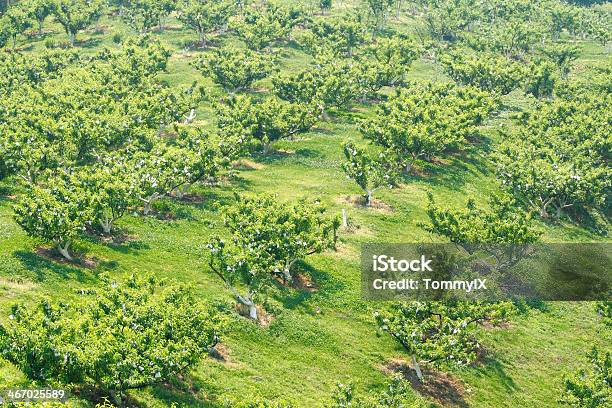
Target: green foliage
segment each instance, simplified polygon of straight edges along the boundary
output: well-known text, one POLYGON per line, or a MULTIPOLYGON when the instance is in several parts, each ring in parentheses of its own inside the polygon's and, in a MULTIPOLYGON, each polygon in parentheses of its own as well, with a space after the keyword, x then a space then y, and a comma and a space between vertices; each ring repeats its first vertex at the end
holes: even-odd
POLYGON ((0 326, 0 343, 3 356, 20 368, 30 380, 51 381, 68 386, 90 387, 112 398, 119 404, 123 405, 126 391, 165 382, 178 373, 183 373, 196 363, 218 342, 219 318, 210 308, 196 301, 186 288, 168 284, 153 277, 139 279, 132 276, 122 285, 107 279, 92 295, 82 295, 76 302, 53 304, 45 300, 36 307, 14 305, 10 321, 0 326))
POLYGON ((118 51, 104 51, 92 58, 74 63, 69 62, 70 56, 52 53, 26 70, 11 74, 14 78, 9 83, 9 94, 0 100, 0 149, 10 170, 29 183, 35 183, 40 173, 46 169, 64 168, 94 162, 105 151, 119 150, 128 146, 139 146, 149 150, 161 127, 181 119, 192 108, 201 96, 193 87, 182 92, 171 89, 155 77, 165 66, 168 55, 164 49, 156 45, 144 46, 128 43, 118 51), (16 86, 23 78, 28 81, 16 86), (65 66, 60 73, 54 71, 65 66))
POLYGON ((32 18, 35 19, 38 25, 38 34, 42 35, 43 26, 44 20, 52 14, 56 6, 55 0, 28 0, 23 4, 32 18))
POLYGON ((355 48, 364 43, 366 39, 366 27, 358 16, 350 16, 352 17, 316 19, 308 24, 309 31, 302 37, 301 41, 308 51, 315 56, 330 50, 336 55, 342 55, 349 56, 353 55, 355 48))
POLYGON ((398 36, 387 38, 379 38, 367 48, 367 54, 372 56, 375 62, 371 68, 380 79, 375 83, 380 86, 394 86, 404 84, 409 69, 412 63, 420 56, 421 50, 419 46, 410 39, 398 36))
POLYGON ((6 11, 0 18, 0 31, 4 32, 1 34, 13 39, 13 49, 16 49, 16 44, 17 36, 24 33, 28 29, 32 27, 32 21, 27 9, 25 9, 20 6, 13 6, 6 11))
POLYGON ((208 0, 204 1, 198 0, 185 0, 178 8, 178 18, 183 24, 196 32, 199 38, 200 44, 204 45, 207 41, 207 35, 211 32, 222 28, 227 25, 229 17, 233 11, 234 5, 228 1, 216 1, 208 0))
POLYGON ((322 13, 324 13, 327 11, 331 10, 332 6, 332 0, 319 0, 319 6, 321 9, 322 13))
POLYGON ((378 31, 384 28, 387 19, 395 0, 363 0, 363 1, 371 19, 371 23, 375 31, 378 31))
POLYGON ((475 136, 480 125, 494 106, 492 99, 486 94, 473 88, 462 88, 447 84, 424 83, 426 84, 411 84, 408 88, 397 91, 395 96, 379 106, 376 116, 363 122, 360 129, 364 136, 387 150, 389 155, 408 171, 415 160, 422 158, 428 159, 445 152, 451 148, 457 148, 466 142, 466 138, 475 136))
POLYGON ((309 130, 318 120, 320 113, 318 106, 299 103, 291 103, 271 97, 258 101, 246 95, 232 96, 217 106, 217 124, 221 131, 233 135, 239 135, 239 142, 248 143, 251 139, 257 142, 263 147, 264 153, 268 152, 272 142, 309 130))
POLYGON ((552 43, 543 47, 541 51, 544 56, 559 69, 563 78, 566 78, 570 71, 572 63, 578 58, 579 52, 579 48, 573 45, 552 43))
POLYGON ((270 73, 274 71, 274 60, 272 56, 251 51, 247 49, 241 49, 233 47, 228 47, 220 49, 216 49, 197 60, 195 65, 203 74, 211 77, 218 84, 224 87, 226 90, 233 91, 245 90, 251 87, 254 82, 267 77, 270 73))
POLYGON ((89 198, 82 190, 70 182, 70 178, 65 176, 51 180, 48 187, 32 187, 20 200, 14 207, 15 219, 28 235, 54 243, 62 255, 68 260, 72 259, 68 251, 71 243, 85 228, 87 222, 91 219, 89 211, 89 198))
POLYGON ((163 19, 168 16, 171 12, 175 10, 176 2, 169 0, 128 0, 123 15, 125 21, 133 28, 141 32, 145 32, 158 25, 160 29, 163 27, 163 19))
POLYGON ((63 27, 65 31, 69 36, 71 46, 74 46, 77 33, 86 28, 98 20, 102 13, 102 3, 98 0, 56 0, 57 2, 53 10, 53 14, 55 18, 63 27))
POLYGON ((473 199, 469 199, 465 209, 454 211, 437 205, 430 193, 427 213, 431 224, 427 227, 427 231, 444 236, 454 243, 465 244, 473 250, 481 245, 496 244, 531 244, 538 240, 541 232, 536 230, 531 219, 531 214, 524 212, 512 197, 505 195, 493 196, 489 201, 490 208, 486 209, 477 206, 473 199))
POLYGON ((505 142, 500 146, 498 154, 498 176, 505 188, 522 201, 539 210, 541 216, 545 218, 549 216, 549 206, 555 207, 557 219, 565 209, 572 208, 576 211, 586 208, 605 209, 610 195, 611 184, 610 170, 606 158, 609 154, 609 131, 610 97, 584 94, 580 99, 568 101, 558 99, 552 102, 542 104, 532 112, 523 115, 517 127, 505 134, 505 142))
POLYGON ((345 143, 343 149, 347 161, 343 163, 342 167, 348 178, 356 182, 365 193, 365 206, 371 205, 372 197, 373 193, 382 187, 394 187, 396 172, 392 165, 386 162, 382 154, 377 158, 372 157, 362 149, 358 148, 352 143, 345 143))
POLYGON ((610 326, 612 326, 612 301, 602 301, 597 303, 596 310, 598 314, 599 315, 600 315, 605 325, 610 326))
POLYGON ((487 321, 494 323, 505 321, 511 309, 511 305, 503 303, 495 304, 488 304, 471 301, 465 302, 442 303, 438 302, 422 302, 396 303, 383 310, 376 312, 374 316, 380 331, 388 334, 401 345, 413 358, 414 369, 420 371, 418 364, 420 359, 439 367, 458 367, 468 365, 475 360, 477 351, 480 346, 476 336, 475 329, 477 324, 487 321))
POLYGON ((473 199, 469 199, 465 209, 455 211, 437 206, 430 192, 427 213, 430 224, 422 226, 428 231, 446 237, 451 242, 459 245, 472 255, 477 251, 485 251, 494 257, 496 263, 491 266, 498 270, 503 270, 519 262, 524 255, 528 245, 538 241, 542 233, 534 227, 530 213, 525 213, 512 197, 505 195, 493 196, 489 201, 489 209, 477 207, 473 199))
POLYGON ((612 355, 608 352, 603 353, 594 347, 587 355, 590 365, 590 370, 581 369, 572 374, 563 376, 562 393, 560 402, 573 407, 588 408, 607 407, 612 400, 612 355))
POLYGON ((518 87, 527 74, 521 64, 501 55, 488 53, 470 53, 466 50, 457 50, 444 55, 440 60, 446 73, 459 84, 474 86, 484 91, 493 92, 503 95, 507 94, 518 87))
POLYGON ((312 254, 321 252, 333 246, 334 228, 337 223, 325 214, 325 209, 319 201, 310 202, 305 199, 293 204, 278 202, 273 196, 262 195, 251 197, 238 197, 235 205, 225 211, 224 224, 231 234, 231 240, 227 243, 219 237, 213 238, 207 247, 211 250, 210 267, 219 276, 232 292, 238 301, 249 308, 250 318, 257 319, 254 297, 265 291, 280 277, 287 281, 292 281, 294 264, 312 254), (245 285, 246 295, 239 294, 238 284, 245 285))
POLYGON ((559 81, 559 77, 557 73, 558 66, 553 63, 545 61, 538 61, 536 62, 532 62, 529 66, 529 71, 526 76, 525 92, 534 96, 537 98, 551 98, 554 94, 557 85, 559 81))
POLYGON ((201 180, 212 180, 220 170, 229 166, 229 160, 219 142, 203 132, 182 129, 175 143, 157 143, 151 151, 142 150, 132 153, 127 165, 130 173, 130 189, 144 205, 143 213, 148 216, 152 205, 156 200, 177 190, 177 195, 181 196, 189 186, 201 180))
POLYGON ((132 201, 134 196, 133 187, 130 181, 130 170, 123 161, 112 160, 106 160, 100 165, 82 168, 74 175, 75 185, 77 183, 89 200, 88 207, 92 214, 91 223, 100 226, 105 234, 110 234, 114 223, 117 219, 124 215, 132 201))
POLYGON ((387 381, 385 391, 375 395, 368 395, 363 397, 356 394, 352 384, 337 383, 331 398, 332 402, 325 406, 329 408, 346 408, 350 407, 361 408, 415 408, 424 406, 418 402, 410 395, 411 387, 409 383, 401 375, 397 374, 387 381))
POLYGON ((286 40, 295 26, 302 20, 302 13, 300 10, 271 4, 267 4, 266 8, 260 9, 247 9, 243 18, 234 22, 233 27, 236 31, 238 35, 246 44, 250 49, 258 51, 266 48, 270 48, 274 43, 286 40))
POLYGON ((315 66, 294 74, 280 75, 272 79, 275 94, 282 99, 292 102, 320 104, 325 109, 334 108, 338 109, 347 108, 360 96, 364 93, 361 79, 362 71, 358 62, 350 60, 341 60, 325 56, 315 66))

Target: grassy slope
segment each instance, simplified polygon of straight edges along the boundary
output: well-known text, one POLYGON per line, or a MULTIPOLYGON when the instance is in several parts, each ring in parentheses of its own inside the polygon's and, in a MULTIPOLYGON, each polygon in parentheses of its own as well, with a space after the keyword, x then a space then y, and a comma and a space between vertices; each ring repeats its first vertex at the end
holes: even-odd
MULTIPOLYGON (((237 181, 215 188, 197 187, 194 191, 206 197, 202 204, 171 204, 183 217, 173 221, 127 216, 117 224, 137 239, 122 245, 106 245, 93 239, 81 242, 77 249, 102 260, 97 269, 89 270, 53 263, 32 252, 40 243, 27 237, 13 222, 10 199, 0 199, 0 308, 6 311, 14 301, 29 301, 45 296, 61 299, 72 295, 75 288, 96 285, 98 273, 106 271, 114 275, 149 272, 186 282, 205 299, 231 304, 231 298, 216 278, 207 271, 200 247, 219 223, 218 205, 229 202, 233 191, 271 192, 285 199, 318 194, 336 212, 346 207, 352 222, 360 227, 353 233, 343 235, 339 251, 313 257, 300 267, 312 275, 320 290, 313 293, 290 291, 273 293, 268 306, 276 316, 269 328, 260 328, 236 316, 223 340, 231 352, 228 363, 205 359, 186 380, 171 390, 159 387, 135 394, 147 406, 167 406, 172 400, 191 406, 215 406, 226 396, 248 397, 254 394, 289 397, 299 401, 301 406, 318 406, 328 399, 335 382, 352 380, 360 390, 378 389, 386 378, 379 368, 389 359, 406 357, 388 337, 376 337, 370 308, 376 306, 359 300, 359 243, 369 241, 405 242, 437 239, 416 226, 425 219, 426 192, 430 190, 447 205, 462 205, 469 194, 483 201, 495 188, 490 165, 478 150, 453 159, 445 167, 430 170, 427 177, 410 179, 399 190, 383 191, 377 196, 392 207, 392 211, 366 210, 343 203, 343 199, 360 191, 343 176, 340 167, 342 139, 361 140, 354 121, 373 112, 371 106, 359 106, 348 113, 338 115, 296 141, 279 142, 275 147, 288 153, 257 159, 259 169, 240 171, 237 181)), ((603 347, 612 343, 611 333, 602 331, 591 304, 551 303, 516 319, 508 329, 485 330, 482 335, 487 352, 482 364, 452 373, 465 384, 465 401, 471 406, 554 406, 561 372, 580 363, 585 350, 593 344, 603 347)), ((165 79, 173 85, 189 84, 194 78, 209 86, 188 64, 195 54, 182 51, 182 41, 194 38, 188 31, 173 29, 157 34, 175 50, 165 79)), ((107 18, 101 23, 104 33, 85 32, 80 38, 86 40, 82 52, 92 52, 104 45, 113 46, 112 33, 130 31, 121 23, 107 18)), ((572 225, 544 226, 546 240, 554 241, 602 239, 572 225)), ((0 388, 28 384, 15 367, 0 363, 0 388)), ((306 56, 288 47, 283 52, 285 69, 294 69, 308 62, 306 56)), ((421 60, 414 65, 414 78, 442 78, 438 68, 421 60)), ((602 50, 590 44, 580 64, 602 60, 602 50)), ((57 24, 46 24, 51 37, 63 42, 64 35, 57 24)), ((210 108, 202 105, 197 119, 211 123, 210 108)), ((43 40, 27 42, 28 53, 43 49, 43 40)), ((491 130, 506 119, 504 112, 490 124, 491 130)), ((516 96, 506 101, 509 106, 526 104, 516 96)), ((491 131, 491 143, 495 143, 495 133, 491 131)), ((211 94, 219 94, 219 89, 211 89, 211 94)), ((74 405, 86 404, 75 400, 74 405)))

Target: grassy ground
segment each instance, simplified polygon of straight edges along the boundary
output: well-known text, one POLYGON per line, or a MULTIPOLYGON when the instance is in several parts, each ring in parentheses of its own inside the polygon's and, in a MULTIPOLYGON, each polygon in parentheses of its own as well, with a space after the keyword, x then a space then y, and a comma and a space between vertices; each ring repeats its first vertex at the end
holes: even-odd
MULTIPOLYGON (((267 157, 254 157, 251 169, 239 171, 237 178, 218 187, 195 187, 191 193, 203 197, 202 202, 163 202, 175 216, 173 220, 127 215, 116 225, 133 238, 124 244, 108 244, 92 238, 77 243, 76 250, 98 260, 98 266, 92 269, 57 263, 33 252, 42 243, 27 237, 12 219, 11 198, 0 198, 0 304, 2 320, 12 303, 50 297, 59 300, 74 295, 74 289, 96 285, 102 272, 119 277, 127 273, 141 274, 146 272, 188 283, 202 298, 232 306, 232 299, 218 279, 207 270, 202 248, 209 235, 220 226, 219 208, 231 201, 233 192, 269 192, 288 200, 304 196, 318 196, 336 213, 345 208, 355 229, 342 235, 338 251, 311 257, 299 267, 311 276, 318 289, 312 292, 283 289, 273 293, 266 306, 275 316, 269 327, 259 327, 233 313, 232 324, 222 340, 228 354, 225 362, 207 359, 171 388, 161 387, 135 392, 132 397, 144 406, 163 407, 175 402, 195 407, 217 407, 226 396, 250 399, 254 395, 289 398, 308 408, 326 403, 336 382, 352 381, 360 392, 379 390, 387 377, 383 368, 392 360, 407 359, 402 350, 387 337, 378 337, 370 314, 377 304, 361 301, 359 281, 359 245, 364 242, 440 241, 417 225, 425 219, 426 192, 430 191, 447 206, 463 205, 470 194, 483 202, 496 188, 491 168, 481 146, 451 159, 442 167, 426 169, 423 176, 410 178, 398 189, 382 191, 376 196, 390 208, 367 209, 348 203, 346 198, 359 194, 359 189, 343 176, 341 168, 341 142, 347 138, 363 142, 356 128, 356 119, 372 114, 373 107, 365 105, 337 115, 296 140, 276 143, 277 153, 267 157)), ((435 391, 415 392, 415 399, 459 406, 490 407, 532 407, 555 406, 562 371, 582 365, 583 353, 593 345, 610 348, 612 333, 603 329, 591 303, 548 303, 517 317, 507 329, 483 329, 484 353, 476 365, 450 373, 450 380, 435 391)), ((196 79, 210 88, 211 96, 221 92, 198 74, 188 63, 202 51, 184 49, 185 42, 196 38, 170 19, 169 29, 154 34, 174 50, 165 79, 173 86, 187 85, 196 79)), ((97 30, 80 34, 80 52, 92 53, 104 46, 116 47, 111 38, 117 33, 127 37, 131 31, 115 18, 104 17, 97 30)), ((546 241, 598 241, 602 238, 567 222, 554 225, 541 224, 546 241)), ((12 365, 0 361, 0 388, 29 385, 25 378, 12 365)), ((426 61, 418 61, 413 68, 413 78, 444 80, 439 68, 426 61)), ((294 69, 307 63, 309 58, 289 46, 283 50, 283 69, 294 69)), ((610 60, 597 45, 587 43, 579 66, 610 60)), ((486 144, 496 143, 495 127, 507 121, 507 112, 502 112, 490 122, 486 144)), ((47 22, 45 39, 66 40, 59 24, 47 22)), ((30 39, 19 46, 26 52, 36 53, 44 48, 44 39, 30 39)), ((517 95, 510 95, 505 102, 508 107, 526 106, 530 102, 517 95)), ((199 107, 197 120, 212 124, 209 105, 199 107)), ((16 193, 8 181, 0 185, 0 193, 7 195, 16 193)), ((86 402, 73 398, 73 406, 87 406, 86 402)))

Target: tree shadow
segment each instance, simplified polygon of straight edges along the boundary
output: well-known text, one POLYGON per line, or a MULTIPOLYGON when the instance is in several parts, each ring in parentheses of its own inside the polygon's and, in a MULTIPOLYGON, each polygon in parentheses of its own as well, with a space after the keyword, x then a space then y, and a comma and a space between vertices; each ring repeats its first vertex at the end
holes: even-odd
POLYGON ((477 360, 474 369, 479 376, 483 376, 489 379, 497 378, 498 382, 504 387, 507 392, 512 392, 516 391, 518 387, 512 378, 506 372, 503 363, 497 359, 495 355, 486 349, 483 348, 479 351, 477 360))
MULTIPOLYGON (((288 296, 286 290, 280 296, 275 296, 276 300, 280 301, 286 309, 306 308, 304 303, 315 295, 326 298, 334 297, 336 293, 341 291, 345 288, 345 284, 341 281, 334 278, 331 274, 316 268, 306 262, 300 261, 296 264, 295 273, 306 274, 314 284, 317 290, 308 290, 303 288, 296 290, 292 290, 288 296)), ((313 315, 315 311, 308 307, 306 311, 313 315)))
POLYGON ((265 155, 259 154, 254 157, 259 163, 266 164, 271 164, 282 161, 287 160, 292 160, 304 158, 307 159, 321 158, 325 156, 318 151, 313 149, 307 148, 300 148, 293 152, 288 152, 280 150, 276 150, 269 153, 265 155))
POLYGON ((89 38, 85 40, 76 41, 75 46, 82 48, 90 49, 99 47, 102 42, 102 39, 98 38, 89 38))
POLYGON ((466 408, 470 406, 464 398, 465 391, 462 383, 448 374, 425 367, 421 368, 425 381, 421 382, 413 369, 406 361, 399 359, 394 359, 384 366, 383 371, 400 374, 405 380, 409 381, 413 389, 423 396, 433 400, 445 407, 451 407, 466 408))
POLYGON ((462 191, 464 186, 472 179, 488 174, 490 170, 486 165, 481 158, 474 157, 473 152, 469 152, 456 153, 450 157, 450 162, 446 164, 432 163, 426 163, 423 167, 423 175, 405 175, 404 178, 408 182, 415 179, 425 182, 429 185, 435 187, 444 187, 454 191, 462 191))
POLYGON ((197 398, 197 393, 201 390, 205 389, 207 395, 214 395, 219 393, 220 389, 204 382, 191 376, 187 378, 182 377, 180 378, 175 378, 169 383, 164 384, 152 387, 152 393, 154 397, 164 402, 169 406, 175 404, 179 406, 202 408, 220 408, 226 406, 220 402, 215 402, 208 400, 204 400, 197 398))
POLYGON ((44 271, 50 271, 64 279, 68 279, 72 277, 76 278, 79 283, 93 282, 93 278, 81 268, 76 265, 58 263, 32 252, 28 251, 19 250, 12 253, 21 263, 25 269, 35 273, 39 282, 43 282, 46 276, 44 271))

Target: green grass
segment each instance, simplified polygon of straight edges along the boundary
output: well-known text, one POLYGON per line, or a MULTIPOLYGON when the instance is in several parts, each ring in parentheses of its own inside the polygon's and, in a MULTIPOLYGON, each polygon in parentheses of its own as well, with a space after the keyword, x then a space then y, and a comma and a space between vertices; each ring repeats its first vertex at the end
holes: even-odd
MULTIPOLYGON (((449 206, 462 206, 471 194, 483 203, 496 188, 492 167, 481 146, 451 158, 446 165, 429 169, 423 177, 410 177, 397 189, 381 191, 376 197, 390 206, 391 210, 364 209, 345 202, 346 198, 361 191, 344 176, 340 166, 342 140, 351 139, 364 143, 356 127, 357 118, 373 114, 373 105, 364 105, 333 117, 297 140, 276 143, 279 154, 254 158, 257 169, 239 171, 237 178, 218 187, 195 186, 192 192, 205 198, 202 203, 168 203, 180 217, 171 221, 128 215, 116 224, 134 239, 123 244, 106 244, 92 238, 78 242, 76 250, 100 261, 94 270, 49 261, 33 251, 43 243, 27 237, 12 219, 12 200, 0 197, 0 320, 5 319, 13 302, 29 302, 46 297, 61 300, 74 295, 74 289, 97 285, 101 272, 117 276, 150 273, 188 284, 203 299, 225 305, 232 321, 222 340, 229 351, 228 362, 206 359, 172 388, 158 387, 132 393, 132 397, 146 407, 163 407, 175 402, 194 407, 216 407, 227 397, 248 399, 255 395, 289 398, 305 407, 320 406, 328 401, 336 382, 352 381, 360 392, 380 390, 387 376, 381 368, 392 359, 407 357, 389 337, 378 337, 371 315, 377 305, 360 300, 359 245, 364 242, 404 242, 440 240, 417 225, 425 219, 426 193, 432 190, 438 201, 449 206), (278 194, 281 199, 290 200, 305 196, 319 196, 334 214, 346 208, 356 231, 341 234, 339 250, 311 257, 298 266, 313 277, 319 290, 313 292, 278 289, 271 294, 266 306, 275 316, 269 327, 259 327, 232 312, 233 299, 220 282, 207 268, 203 247, 211 233, 220 228, 219 207, 232 201, 232 192, 262 192, 278 194)), ((598 320, 592 303, 551 303, 517 316, 506 329, 482 329, 485 357, 474 366, 450 372, 464 387, 463 403, 476 407, 536 407, 555 406, 562 372, 582 365, 584 353, 593 345, 610 348, 612 335, 598 320)), ((197 80, 208 88, 211 97, 222 95, 220 89, 201 77, 189 63, 204 50, 184 51, 183 44, 196 35, 178 28, 178 23, 170 18, 171 30, 154 33, 174 51, 164 78, 171 86, 183 86, 197 80)), ((131 30, 115 18, 105 17, 100 23, 103 33, 88 31, 79 35, 82 53, 93 53, 103 46, 116 47, 111 38, 116 31, 127 37, 131 30)), ((568 222, 555 225, 541 224, 546 241, 599 241, 604 239, 568 222)), ((0 362, 0 388, 30 385, 23 375, 7 362, 0 362)), ((414 64, 413 79, 446 80, 439 67, 425 59, 414 64)), ((311 58, 289 46, 283 50, 282 69, 294 70, 307 64, 311 58)), ((586 43, 579 66, 609 59, 597 45, 586 43)), ((495 127, 508 121, 507 112, 501 112, 490 124, 486 142, 493 145, 497 138, 495 127)), ((21 47, 30 54, 43 50, 44 39, 22 39, 21 47)), ((58 24, 46 22, 47 39, 67 41, 58 24)), ((199 107, 197 120, 210 126, 214 123, 209 103, 199 107)), ((506 98, 505 106, 528 106, 530 101, 514 93, 506 98)), ((88 406, 88 402, 72 398, 73 406, 88 406)), ((13 192, 10 182, 3 183, 0 191, 13 192)), ((415 393, 415 399, 426 399, 415 393)))

